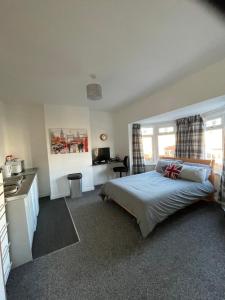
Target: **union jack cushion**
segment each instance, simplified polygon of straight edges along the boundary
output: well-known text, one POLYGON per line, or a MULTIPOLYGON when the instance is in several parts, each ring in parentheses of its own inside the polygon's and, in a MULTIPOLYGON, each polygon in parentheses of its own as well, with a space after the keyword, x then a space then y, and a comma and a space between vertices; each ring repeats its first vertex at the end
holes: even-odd
POLYGON ((167 166, 164 172, 164 176, 172 179, 177 179, 181 172, 182 168, 182 166, 177 164, 171 164, 167 166))

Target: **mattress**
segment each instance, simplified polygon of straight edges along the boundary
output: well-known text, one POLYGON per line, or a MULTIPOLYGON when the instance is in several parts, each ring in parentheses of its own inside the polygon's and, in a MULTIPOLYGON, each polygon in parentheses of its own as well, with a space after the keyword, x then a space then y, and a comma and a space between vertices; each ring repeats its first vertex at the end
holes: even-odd
POLYGON ((111 180, 104 184, 101 189, 100 194, 103 199, 112 199, 127 210, 136 217, 138 223, 143 237, 147 237, 157 224, 178 210, 206 197, 215 191, 213 186, 210 181, 206 181, 203 183, 194 182, 180 179, 175 180, 165 177, 156 171, 146 172, 146 173, 119 178, 111 180))

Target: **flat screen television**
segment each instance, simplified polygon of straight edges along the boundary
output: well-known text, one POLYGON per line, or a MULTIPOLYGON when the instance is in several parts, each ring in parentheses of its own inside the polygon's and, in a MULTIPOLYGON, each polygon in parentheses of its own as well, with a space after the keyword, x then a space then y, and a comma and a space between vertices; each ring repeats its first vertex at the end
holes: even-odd
POLYGON ((92 156, 93 164, 95 164, 106 163, 110 161, 110 149, 109 147, 106 147, 102 148, 97 148, 93 149, 92 156))

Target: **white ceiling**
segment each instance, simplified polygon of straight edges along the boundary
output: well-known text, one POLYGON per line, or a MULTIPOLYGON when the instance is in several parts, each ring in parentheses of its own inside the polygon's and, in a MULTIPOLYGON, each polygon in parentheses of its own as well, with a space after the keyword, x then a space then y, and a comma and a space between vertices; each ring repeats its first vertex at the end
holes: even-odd
POLYGON ((104 110, 114 110, 144 95, 151 93, 167 84, 171 83, 188 74, 198 70, 225 57, 225 25, 219 17, 198 1, 191 0, 65 0, 0 0, 0 100, 11 102, 26 102, 83 105, 88 105, 92 108, 104 110), (92 73, 96 74, 103 88, 103 100, 92 103, 86 99, 86 84, 91 81, 88 75, 92 73))

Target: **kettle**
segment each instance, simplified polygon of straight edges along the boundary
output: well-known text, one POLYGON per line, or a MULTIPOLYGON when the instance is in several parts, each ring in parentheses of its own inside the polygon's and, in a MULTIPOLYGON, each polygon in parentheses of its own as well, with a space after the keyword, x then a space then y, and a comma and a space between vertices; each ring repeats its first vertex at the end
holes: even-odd
POLYGON ((3 176, 4 178, 11 177, 12 172, 12 168, 11 163, 5 163, 7 164, 3 165, 2 170, 3 172, 3 176))

